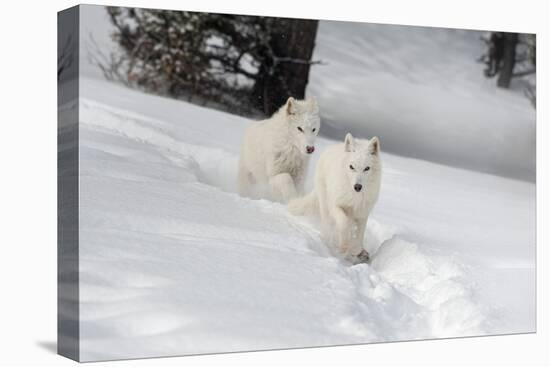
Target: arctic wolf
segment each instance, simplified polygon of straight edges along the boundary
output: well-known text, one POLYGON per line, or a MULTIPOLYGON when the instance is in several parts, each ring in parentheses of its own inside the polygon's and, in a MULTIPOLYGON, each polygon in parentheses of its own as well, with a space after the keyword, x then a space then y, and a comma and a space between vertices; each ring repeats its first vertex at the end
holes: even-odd
POLYGON ((299 100, 290 97, 284 105, 270 118, 253 124, 246 130, 240 156, 238 177, 239 193, 243 196, 253 197, 258 196, 285 203, 303 193, 303 186, 310 155, 314 152, 315 148, 314 142, 319 132, 320 122, 318 105, 315 99, 299 100), (264 189, 263 193, 257 194, 260 189, 264 189))
POLYGON ((364 234, 369 214, 376 203, 379 194, 381 179, 380 142, 377 137, 367 140, 354 139, 352 135, 347 133, 344 144, 333 145, 323 152, 316 167, 314 186, 313 191, 304 197, 293 200, 289 203, 289 211, 296 215, 316 215, 321 217, 323 235, 336 244, 338 250, 343 256, 355 263, 365 262, 369 260, 369 254, 363 247, 364 234))

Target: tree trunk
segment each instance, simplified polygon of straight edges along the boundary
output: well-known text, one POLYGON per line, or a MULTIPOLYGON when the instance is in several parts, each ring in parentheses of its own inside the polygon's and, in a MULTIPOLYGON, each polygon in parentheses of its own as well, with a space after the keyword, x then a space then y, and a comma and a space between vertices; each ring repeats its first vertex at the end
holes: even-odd
POLYGON ((504 33, 503 55, 502 66, 498 78, 497 85, 502 88, 509 88, 512 77, 515 64, 516 60, 516 46, 518 42, 518 33, 504 33))
POLYGON ((313 52, 318 25, 318 20, 290 19, 277 19, 271 38, 270 45, 276 57, 275 65, 261 65, 259 75, 263 76, 256 81, 253 92, 256 106, 267 115, 273 114, 279 107, 283 105, 290 96, 300 99, 304 98, 309 75, 310 63, 313 52))

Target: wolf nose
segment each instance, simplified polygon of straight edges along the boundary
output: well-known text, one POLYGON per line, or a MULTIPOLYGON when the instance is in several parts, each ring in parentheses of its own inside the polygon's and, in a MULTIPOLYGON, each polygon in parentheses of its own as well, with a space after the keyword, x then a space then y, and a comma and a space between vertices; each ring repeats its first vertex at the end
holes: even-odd
POLYGON ((315 149, 315 147, 313 146, 307 146, 306 148, 306 152, 309 154, 313 153, 315 149))
POLYGON ((362 188, 362 185, 360 184, 356 184, 354 185, 354 189, 356 192, 360 192, 362 188))

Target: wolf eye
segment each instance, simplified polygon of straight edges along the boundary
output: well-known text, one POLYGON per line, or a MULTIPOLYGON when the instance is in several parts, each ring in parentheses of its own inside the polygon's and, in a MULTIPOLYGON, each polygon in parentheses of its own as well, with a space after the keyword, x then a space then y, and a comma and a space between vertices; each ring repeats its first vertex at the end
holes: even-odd
POLYGON ((313 127, 312 132, 315 132, 316 130, 316 128, 314 128, 313 127))
POLYGON ((302 128, 301 127, 297 127, 298 130, 303 133, 304 132, 302 128))
POLYGON ((366 166, 364 170, 365 172, 370 170, 370 167, 368 166, 367 167, 366 166))
POLYGON ((351 165, 348 167, 352 170, 354 170, 354 169, 353 165, 351 165))

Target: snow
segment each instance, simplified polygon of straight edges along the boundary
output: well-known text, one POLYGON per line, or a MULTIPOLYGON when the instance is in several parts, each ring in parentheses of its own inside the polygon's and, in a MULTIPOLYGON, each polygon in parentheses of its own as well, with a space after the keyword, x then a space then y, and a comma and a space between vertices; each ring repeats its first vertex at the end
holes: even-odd
POLYGON ((324 61, 323 65, 312 65, 308 94, 318 96, 324 125, 323 134, 341 140, 347 131, 359 134, 381 136, 385 150, 404 156, 420 158, 455 166, 527 180, 535 181, 535 111, 519 86, 511 90, 496 89, 496 80, 483 77, 483 65, 476 61, 483 53, 484 43, 479 39, 485 32, 466 30, 330 21, 320 21, 313 59, 324 61))
MULTIPOLYGON (((478 31, 351 22, 320 21, 313 58, 323 61, 323 65, 312 65, 307 93, 319 99, 324 126, 320 134, 339 140, 349 131, 355 134, 368 136, 379 135, 384 142, 384 150, 392 153, 534 182, 535 178, 535 134, 536 112, 524 94, 522 81, 515 81, 511 90, 496 89, 496 80, 483 77, 484 65, 476 61, 482 55, 484 44, 480 39, 486 32, 478 31)), ((113 29, 102 6, 83 5, 84 9, 81 21, 81 32, 83 39, 81 54, 88 55, 93 49, 89 44, 90 34, 106 55, 118 51, 110 36, 113 29)), ((85 76, 102 78, 100 69, 84 59, 80 69, 85 76)), ((240 76, 235 80, 241 85, 251 82, 245 77, 240 76)), ((254 65, 245 65, 249 71, 254 65)))
MULTIPOLYGON (((333 256, 322 241, 316 223, 290 215, 284 206, 264 200, 244 199, 235 194, 236 170, 240 140, 249 120, 175 100, 145 94, 102 80, 80 78, 80 348, 82 361, 301 347, 524 332, 535 330, 535 264, 535 184, 383 153, 384 172, 380 200, 368 224, 365 248, 372 254, 372 263, 353 266, 333 256)), ((321 137, 318 146, 320 152, 333 141, 321 137)))
MULTIPOLYGON (((102 80, 102 74, 88 59, 88 42, 81 42, 79 119, 80 159, 80 350, 83 361, 364 343, 432 338, 535 332, 535 112, 519 90, 502 91, 482 75, 483 66, 474 61, 481 55, 481 32, 321 21, 313 59, 325 61, 312 67, 307 94, 318 97, 323 124, 306 185, 310 189, 318 153, 350 131, 360 137, 380 136, 384 169, 380 199, 368 224, 365 246, 372 256, 372 263, 353 266, 333 256, 321 239, 317 223, 290 215, 284 206, 269 201, 244 199, 235 194, 238 151, 248 119, 174 100, 150 95, 102 80)), ((115 50, 104 8, 84 5, 80 24, 83 41, 92 35, 106 55, 115 50)), ((67 102, 61 110, 60 121, 75 104, 67 102)))

